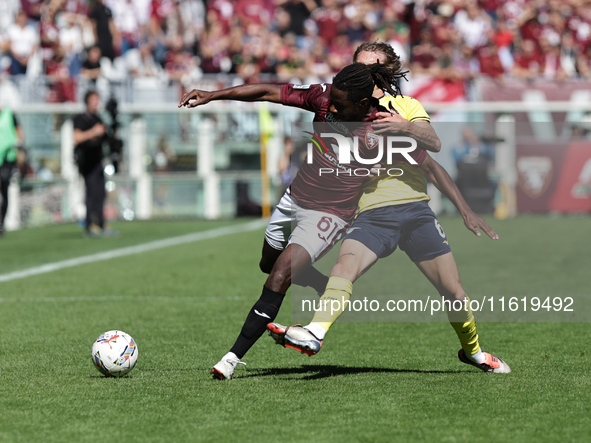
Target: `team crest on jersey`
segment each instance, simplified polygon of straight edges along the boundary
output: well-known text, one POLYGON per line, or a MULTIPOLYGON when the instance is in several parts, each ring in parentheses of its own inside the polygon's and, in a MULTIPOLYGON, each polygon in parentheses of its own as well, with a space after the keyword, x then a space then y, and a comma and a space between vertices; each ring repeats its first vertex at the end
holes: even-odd
POLYGON ((373 149, 379 145, 380 140, 380 136, 371 131, 367 131, 365 137, 365 143, 368 149, 373 149))

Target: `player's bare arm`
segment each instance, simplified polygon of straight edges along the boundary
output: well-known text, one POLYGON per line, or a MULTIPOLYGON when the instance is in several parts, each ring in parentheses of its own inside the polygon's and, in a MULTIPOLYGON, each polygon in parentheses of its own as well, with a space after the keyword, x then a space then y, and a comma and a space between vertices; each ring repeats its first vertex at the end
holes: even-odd
POLYGON ((220 100, 232 100, 249 102, 262 101, 277 103, 281 103, 281 86, 269 84, 251 84, 249 85, 243 85, 216 91, 206 91, 195 89, 183 95, 178 107, 184 106, 191 108, 206 104, 211 101, 220 100))
POLYGON ((379 118, 371 125, 376 134, 380 134, 390 132, 406 136, 411 137, 417 141, 417 146, 426 151, 439 152, 441 148, 440 140, 431 124, 426 120, 419 120, 412 122, 407 120, 397 113, 380 112, 375 115, 379 118))
POLYGON ((454 182, 445 169, 429 156, 428 156, 420 167, 429 179, 436 187, 442 193, 455 205, 463 218, 466 227, 477 236, 482 236, 478 229, 486 233, 492 240, 498 240, 499 236, 488 224, 485 220, 472 211, 454 182))

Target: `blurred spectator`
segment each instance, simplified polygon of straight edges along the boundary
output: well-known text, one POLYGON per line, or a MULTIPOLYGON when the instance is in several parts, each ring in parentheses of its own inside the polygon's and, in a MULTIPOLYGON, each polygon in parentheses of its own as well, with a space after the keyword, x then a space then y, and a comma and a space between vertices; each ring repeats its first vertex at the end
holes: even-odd
POLYGON ((560 54, 560 64, 564 72, 566 77, 571 78, 575 77, 577 73, 577 66, 576 68, 577 60, 577 53, 578 53, 572 33, 567 32, 562 35, 561 39, 560 54))
POLYGON ((121 44, 121 54, 123 54, 129 49, 135 47, 140 38, 140 19, 141 15, 137 2, 133 0, 118 0, 110 2, 113 22, 119 33, 121 44))
POLYGON ((497 17, 497 12, 504 2, 504 0, 480 0, 480 5, 484 11, 494 19, 498 18, 497 17))
POLYGON ((434 14, 429 17, 427 21, 429 28, 432 29, 433 37, 433 43, 438 47, 440 47, 446 43, 451 42, 455 40, 457 32, 450 18, 453 14, 453 7, 446 3, 442 3, 438 9, 439 14, 434 14), (445 7, 449 5, 449 8, 445 7))
POLYGON ((490 77, 496 80, 500 80, 505 71, 502 63, 499 57, 497 46, 493 41, 489 41, 486 45, 478 50, 477 57, 480 67, 480 73, 490 77))
POLYGON ((306 63, 306 70, 311 79, 305 83, 320 83, 327 80, 330 76, 332 72, 329 65, 326 60, 326 50, 324 45, 318 42, 314 47, 311 54, 306 63))
POLYGON ((314 9, 311 15, 311 20, 315 23, 318 30, 317 34, 321 41, 326 46, 331 46, 339 32, 342 18, 342 14, 340 10, 337 6, 337 0, 321 0, 321 7, 314 9))
POLYGON ((541 59, 535 43, 533 40, 527 39, 522 41, 521 47, 514 56, 515 63, 512 71, 513 77, 529 80, 537 77, 541 70, 541 59))
POLYGON ((408 64, 410 53, 409 54, 410 37, 410 30, 407 24, 400 20, 400 13, 396 8, 386 5, 375 33, 372 39, 378 39, 389 43, 400 58, 404 65, 408 64))
POLYGON ((158 62, 164 63, 164 60, 166 49, 169 45, 168 36, 167 18, 171 15, 174 10, 174 4, 173 0, 152 0, 150 8, 149 31, 149 38, 154 39, 155 45, 155 56, 158 62))
POLYGON ((51 60, 52 60, 56 51, 60 46, 59 34, 59 29, 55 22, 56 11, 50 3, 44 10, 41 17, 40 26, 40 42, 42 58, 43 62, 46 63, 51 60))
POLYGON ((161 136, 158 141, 157 148, 152 158, 152 171, 156 173, 166 173, 172 171, 172 163, 174 163, 176 159, 176 154, 166 137, 161 136))
POLYGON ((126 62, 126 66, 129 73, 132 77, 159 77, 162 72, 161 66, 157 63, 155 61, 151 51, 151 45, 146 41, 140 41, 137 48, 131 49, 125 54, 126 62))
POLYGON ((41 17, 42 8, 43 6, 44 0, 20 0, 20 5, 22 9, 26 15, 28 20, 39 21, 41 17))
POLYGON ((8 48, 3 47, 2 43, 4 40, 4 36, 9 26, 13 24, 15 20, 16 15, 20 5, 16 1, 12 0, 0 0, 0 54, 8 48))
POLYGON ((588 131, 583 127, 578 125, 572 125, 571 129, 570 140, 581 140, 586 138, 587 134, 588 131))
POLYGON ((58 170, 58 166, 56 165, 54 160, 49 158, 42 158, 39 162, 39 168, 36 175, 38 180, 45 182, 51 182, 55 180, 55 176, 58 170))
POLYGON ((547 23, 542 27, 542 31, 541 36, 545 38, 551 46, 556 46, 560 45, 562 35, 565 31, 566 24, 562 14, 557 11, 551 11, 548 15, 547 23))
POLYGON ((275 70, 274 61, 266 51, 269 50, 262 37, 252 37, 245 42, 242 53, 235 53, 232 58, 235 71, 243 78, 246 83, 259 82, 259 74, 263 72, 267 73, 275 70))
POLYGON ((26 177, 31 177, 35 175, 35 173, 29 161, 27 149, 19 145, 17 152, 16 159, 16 165, 17 171, 19 175, 19 182, 26 177))
POLYGON ((559 44, 551 44, 547 38, 543 37, 538 42, 540 48, 541 54, 540 58, 541 62, 541 73, 544 79, 549 80, 563 80, 567 77, 563 68, 562 69, 560 49, 559 44))
POLYGON ((270 12, 267 8, 267 3, 263 0, 236 0, 234 3, 234 14, 238 19, 242 27, 245 28, 252 24, 268 26, 271 20, 270 12))
POLYGON ((290 33, 291 19, 290 15, 285 9, 281 8, 277 8, 275 12, 276 29, 280 36, 284 37, 290 33))
POLYGON ((170 80, 177 81, 188 81, 195 73, 196 64, 192 53, 183 46, 183 38, 178 34, 174 39, 170 48, 165 57, 165 70, 170 80))
POLYGON ((482 142, 479 136, 475 133, 471 127, 467 126, 462 131, 462 140, 458 145, 453 148, 453 155, 457 164, 461 161, 468 163, 475 163, 479 161, 483 158, 488 162, 493 161, 494 159, 494 153, 490 146, 482 142))
POLYGON ((473 89, 473 80, 478 76, 480 69, 479 62, 475 59, 473 50, 468 45, 464 44, 459 48, 461 49, 454 54, 454 65, 453 69, 447 69, 443 71, 443 75, 447 74, 449 80, 464 80, 464 89, 468 99, 472 98, 474 92, 473 89))
POLYGON ((496 184, 490 180, 488 172, 493 156, 493 151, 473 132, 471 127, 466 127, 463 131, 463 140, 453 151, 457 169, 456 184, 469 206, 477 209, 479 213, 491 213, 495 210, 493 203, 496 190, 496 184))
POLYGON ((17 15, 16 22, 8 27, 7 34, 8 48, 11 59, 10 74, 15 75, 26 74, 30 58, 34 54, 37 49, 38 43, 38 35, 34 27, 27 24, 28 19, 25 12, 22 9, 17 15))
POLYGON ((198 43, 204 31, 205 19, 205 8, 203 0, 184 0, 181 2, 176 4, 176 9, 178 16, 178 33, 182 36, 185 47, 189 48, 196 54, 198 50, 198 43))
POLYGON ((62 25, 60 25, 59 36, 60 45, 64 52, 65 61, 69 68, 71 77, 77 77, 81 68, 81 59, 80 57, 84 49, 82 30, 77 22, 77 15, 72 12, 67 12, 62 14, 61 19, 62 25))
POLYGON ((591 45, 586 48, 584 52, 578 55, 576 61, 576 65, 578 73, 585 79, 591 79, 591 45))
POLYGON ((411 55, 411 67, 413 74, 432 76, 438 75, 439 67, 437 62, 440 51, 433 43, 432 38, 432 31, 428 28, 423 28, 420 33, 419 43, 413 47, 411 55))
POLYGON ((365 41, 368 36, 368 29, 365 24, 360 14, 356 14, 349 19, 346 27, 344 32, 347 36, 351 42, 361 42, 365 41))
MULTIPOLYGON (((309 18, 311 14, 317 6, 316 2, 313 0, 275 0, 275 4, 280 7, 283 8, 290 17, 288 30, 285 30, 289 33, 292 33, 299 37, 304 35, 304 21, 309 18)), ((245 3, 251 3, 247 0, 242 0, 245 3)))
POLYGON ((499 19, 496 23, 496 28, 493 35, 493 39, 495 44, 498 48, 505 48, 510 49, 514 39, 514 33, 508 26, 507 22, 503 19, 499 19))
POLYGON ((454 23, 455 27, 461 36, 464 42, 473 49, 484 46, 487 42, 487 33, 491 27, 490 18, 479 6, 475 0, 468 0, 466 6, 461 10, 456 13, 454 23))
POLYGON ((515 37, 513 31, 508 26, 504 18, 499 18, 495 24, 495 29, 490 31, 489 38, 496 46, 498 55, 505 72, 509 72, 513 69, 514 61, 511 49, 515 37))
POLYGON ((301 79, 305 77, 306 71, 305 72, 306 60, 303 51, 298 48, 295 42, 295 36, 291 35, 287 49, 288 49, 287 57, 280 61, 276 69, 277 74, 281 82, 293 82, 294 78, 301 79))
POLYGON ((83 62, 82 67, 79 75, 85 79, 90 80, 94 84, 97 78, 101 77, 102 73, 101 69, 100 60, 102 55, 99 46, 92 46, 88 51, 86 56, 86 60, 83 62))
POLYGON ((116 54, 115 48, 121 48, 119 33, 114 23, 111 9, 104 4, 104 0, 96 0, 96 4, 90 13, 90 18, 93 25, 96 42, 101 51, 102 56, 106 57, 113 62, 116 54))
POLYGON ((454 64, 455 60, 454 47, 449 41, 442 46, 441 51, 438 58, 438 73, 439 77, 448 80, 459 80, 463 78, 455 68, 454 64))
POLYGON ((328 62, 333 72, 337 72, 347 65, 352 63, 352 55, 355 50, 351 46, 348 36, 345 34, 340 34, 333 40, 333 44, 329 48, 328 62))
POLYGON ((206 22, 210 24, 218 23, 221 27, 223 35, 229 32, 232 23, 234 11, 234 2, 229 0, 212 0, 207 2, 207 18, 206 22))
POLYGON ((227 48, 229 37, 224 35, 222 22, 214 21, 206 31, 201 46, 201 53, 202 57, 201 64, 201 68, 204 73, 210 73, 229 72, 233 64, 228 56, 227 48))
POLYGON ((52 59, 46 62, 45 67, 45 71, 50 87, 48 102, 76 102, 76 84, 74 80, 70 75, 68 66, 64 59, 64 52, 62 48, 58 48, 54 53, 52 59))

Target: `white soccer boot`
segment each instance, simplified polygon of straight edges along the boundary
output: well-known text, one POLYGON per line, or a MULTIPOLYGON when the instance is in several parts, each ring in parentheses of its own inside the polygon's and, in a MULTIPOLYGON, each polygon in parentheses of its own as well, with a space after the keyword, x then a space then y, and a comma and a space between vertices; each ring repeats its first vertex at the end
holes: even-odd
POLYGON ((246 365, 246 363, 242 362, 232 353, 228 353, 211 369, 211 373, 214 379, 223 380, 228 380, 232 378, 237 365, 246 365))

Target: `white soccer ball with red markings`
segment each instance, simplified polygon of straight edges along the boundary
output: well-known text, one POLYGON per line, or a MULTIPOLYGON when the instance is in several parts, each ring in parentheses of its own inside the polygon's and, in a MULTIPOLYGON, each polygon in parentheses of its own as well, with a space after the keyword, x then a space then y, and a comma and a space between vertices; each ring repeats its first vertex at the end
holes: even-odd
POLYGON ((92 346, 92 361, 99 371, 104 375, 110 377, 122 377, 131 371, 134 367, 138 358, 138 347, 133 338, 128 334, 122 331, 116 330, 111 330, 100 335, 96 340, 92 346))

